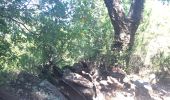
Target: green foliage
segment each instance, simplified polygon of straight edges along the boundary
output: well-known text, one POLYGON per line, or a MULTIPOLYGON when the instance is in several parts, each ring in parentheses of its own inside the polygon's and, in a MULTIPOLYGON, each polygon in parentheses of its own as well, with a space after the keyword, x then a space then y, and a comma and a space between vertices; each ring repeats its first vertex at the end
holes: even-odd
POLYGON ((170 55, 165 55, 164 52, 161 52, 157 54, 152 57, 152 64, 154 65, 153 68, 154 69, 157 71, 160 70, 164 71, 164 69, 168 69, 166 68, 170 69, 170 65, 169 67, 170 63, 170 55))
POLYGON ((139 29, 138 27, 137 35, 135 43, 136 44, 135 47, 136 51, 141 53, 141 52, 145 54, 146 54, 147 48, 145 50, 145 48, 150 41, 150 40, 155 38, 159 35, 168 35, 169 31, 169 21, 168 21, 170 17, 169 18, 169 14, 166 12, 168 12, 170 7, 168 6, 162 5, 161 2, 156 1, 152 0, 148 1, 146 1, 145 6, 143 19, 142 24, 141 22, 139 29))
MULTIPOLYGON (((100 54, 106 54, 110 52, 110 47, 112 43, 112 27, 103 1, 101 0, 86 1, 86 0, 81 1, 77 0, 64 1, 56 0, 42 0, 38 2, 30 2, 26 0, 14 0, 8 1, 2 0, 0 3, 0 34, 1 38, 0 43, 1 43, 0 48, 1 55, 0 56, 1 69, 0 71, 2 74, 7 73, 18 73, 18 71, 25 70, 29 72, 34 74, 38 74, 41 69, 41 65, 46 64, 50 59, 60 67, 65 65, 72 64, 82 59, 90 58, 97 59, 96 57, 100 54)), ((4 75, 1 75, 1 79, 3 80, 4 75)))
MULTIPOLYGON (((111 51, 111 46, 113 42, 113 29, 105 6, 103 0, 39 0, 32 2, 29 0, 1 0, 0 3, 0 80, 5 80, 5 75, 9 73, 17 73, 20 71, 24 70, 34 74, 38 74, 42 67, 42 65, 46 64, 51 59, 57 66, 62 67, 66 65, 71 65, 81 59, 101 59, 98 57, 104 57, 105 63, 107 67, 115 62, 124 63, 125 59, 126 53, 119 54, 111 51), (118 59, 115 58, 118 57, 118 59)), ((153 4, 149 2, 145 9, 143 21, 138 31, 138 35, 136 41, 136 46, 133 48, 138 52, 143 51, 144 45, 148 40, 144 39, 144 33, 148 32, 149 38, 152 33, 149 29, 154 29, 154 25, 150 24, 155 21, 154 17, 151 12, 153 11, 150 6, 153 4)), ((123 0, 123 5, 127 15, 130 5, 130 0, 123 0)), ((165 24, 160 23, 156 23, 157 27, 169 27, 165 24)), ((162 32, 160 28, 157 33, 162 32)), ((157 30, 153 32, 154 34, 157 30)))
MULTIPOLYGON (((144 15, 143 20, 138 29, 136 38, 135 42, 134 51, 135 49, 134 53, 140 55, 142 58, 143 63, 145 63, 149 61, 149 64, 153 69, 158 70, 163 66, 167 67, 169 58, 168 56, 163 54, 163 55, 158 51, 162 50, 165 54, 169 54, 169 49, 164 49, 167 48, 168 48, 168 39, 170 30, 169 29, 169 21, 170 19, 168 11, 169 11, 170 7, 169 5, 166 5, 161 2, 152 0, 148 1, 147 0, 145 4, 144 15), (148 60, 148 56, 149 54, 150 58, 148 60)), ((145 65, 148 66, 148 63, 145 65)))
POLYGON ((122 0, 123 4, 123 7, 125 11, 126 16, 127 15, 131 5, 132 0, 122 0))

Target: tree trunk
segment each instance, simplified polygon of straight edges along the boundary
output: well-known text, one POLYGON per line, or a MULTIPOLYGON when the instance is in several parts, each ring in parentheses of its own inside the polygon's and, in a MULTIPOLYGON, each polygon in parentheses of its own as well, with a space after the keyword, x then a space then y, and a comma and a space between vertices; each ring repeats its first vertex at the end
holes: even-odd
POLYGON ((129 58, 131 53, 130 51, 131 51, 134 44, 135 36, 135 34, 142 18, 142 14, 145 0, 132 0, 131 2, 131 6, 130 8, 127 16, 126 17, 125 12, 123 8, 121 0, 104 0, 106 6, 108 10, 109 16, 111 20, 111 22, 114 28, 114 43, 112 47, 113 51, 118 51, 120 54, 120 50, 121 51, 128 53, 126 57, 126 64, 127 66, 129 62, 129 58))

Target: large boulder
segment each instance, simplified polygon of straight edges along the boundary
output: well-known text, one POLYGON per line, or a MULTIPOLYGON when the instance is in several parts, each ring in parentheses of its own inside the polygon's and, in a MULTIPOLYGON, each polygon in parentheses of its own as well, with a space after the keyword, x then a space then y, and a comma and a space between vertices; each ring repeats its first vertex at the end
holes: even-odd
POLYGON ((82 75, 75 73, 67 71, 69 72, 65 73, 64 74, 64 75, 62 79, 60 80, 61 81, 59 82, 63 84, 59 84, 65 88, 61 89, 60 87, 60 89, 62 92, 63 93, 71 100, 92 100, 95 95, 95 91, 94 86, 92 82, 82 76, 82 75), (65 92, 67 91, 68 93, 66 94, 65 92), (73 91, 70 91, 71 90, 73 91))
MULTIPOLYGON (((11 82, 11 86, 10 88, 11 92, 13 90, 14 93, 18 95, 18 99, 16 100, 57 100, 55 99, 60 100, 67 100, 61 92, 52 84, 49 81, 45 80, 41 80, 36 76, 33 75, 26 72, 21 72, 18 76, 18 78, 13 82, 11 82)), ((6 100, 8 100, 7 98, 6 100)))
POLYGON ((34 91, 33 89, 32 94, 34 98, 34 100, 67 100, 61 92, 53 85, 48 81, 46 80, 42 81, 38 86, 34 86, 34 91))
POLYGON ((66 74, 65 74, 63 78, 66 80, 70 82, 72 82, 76 84, 84 87, 91 88, 93 87, 93 83, 88 80, 82 76, 76 73, 71 73, 73 72, 66 74))
POLYGON ((152 87, 150 86, 148 82, 145 82, 141 80, 137 80, 132 83, 135 84, 135 100, 152 100, 151 95, 152 91, 152 87))
POLYGON ((0 87, 0 100, 18 100, 19 99, 17 95, 13 93, 11 92, 13 91, 10 91, 3 87, 0 87))

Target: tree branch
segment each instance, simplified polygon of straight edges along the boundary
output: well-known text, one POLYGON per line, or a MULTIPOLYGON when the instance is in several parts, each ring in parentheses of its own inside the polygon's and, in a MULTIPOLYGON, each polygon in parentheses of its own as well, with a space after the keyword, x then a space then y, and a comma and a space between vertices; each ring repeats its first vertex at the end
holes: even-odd
POLYGON ((9 16, 0 15, 0 16, 13 21, 20 25, 22 25, 28 32, 32 33, 33 32, 29 29, 27 27, 23 22, 18 21, 18 20, 13 18, 9 16))
POLYGON ((128 18, 127 18, 129 23, 128 24, 129 30, 131 34, 130 33, 131 36, 129 46, 129 50, 132 49, 133 45, 134 45, 135 35, 135 34, 137 30, 139 25, 142 18, 142 14, 144 13, 142 13, 144 8, 144 4, 145 0, 132 0, 131 6, 128 14, 128 18))
POLYGON ((132 21, 132 18, 134 22, 135 21, 139 22, 142 17, 142 13, 144 8, 144 4, 145 0, 132 0, 131 6, 128 14, 128 19, 129 17, 132 21))
POLYGON ((105 3, 108 10, 109 16, 110 18, 115 31, 115 35, 119 35, 119 32, 120 34, 122 30, 121 29, 121 28, 125 29, 124 24, 125 15, 124 10, 121 4, 121 1, 119 0, 104 0, 105 3))
POLYGON ((31 30, 29 30, 25 24, 13 18, 9 18, 11 17, 8 18, 15 22, 23 26, 27 31, 31 32, 31 30))

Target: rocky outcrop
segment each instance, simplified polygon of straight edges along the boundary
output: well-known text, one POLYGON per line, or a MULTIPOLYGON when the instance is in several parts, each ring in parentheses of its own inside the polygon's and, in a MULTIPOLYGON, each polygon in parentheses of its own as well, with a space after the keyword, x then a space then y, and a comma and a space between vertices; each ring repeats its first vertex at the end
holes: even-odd
MULTIPOLYGON (((67 68, 63 70, 59 68, 55 68, 49 77, 45 80, 40 80, 39 78, 35 76, 25 72, 21 72, 16 80, 17 81, 11 82, 11 90, 12 92, 17 94, 16 96, 11 93, 7 92, 5 92, 5 90, 0 89, 0 99, 5 100, 10 100, 10 98, 14 98, 11 100, 57 100, 55 99, 64 100, 116 100, 121 98, 125 99, 136 100, 154 100, 155 96, 154 97, 152 88, 153 89, 162 91, 162 89, 157 88, 157 86, 153 85, 149 85, 153 82, 146 82, 139 79, 141 78, 134 78, 133 81, 131 77, 127 77, 126 73, 122 73, 120 70, 115 72, 116 77, 107 75, 108 76, 104 79, 97 79, 96 75, 98 75, 94 72, 95 73, 90 73, 87 71, 78 69, 79 71, 74 70, 67 68), (118 77, 121 73, 126 76, 121 79, 123 82, 120 81, 119 77, 118 77)), ((166 92, 163 91, 164 92, 160 92, 165 94, 166 92)), ((157 98, 162 98, 158 96, 157 98)))

